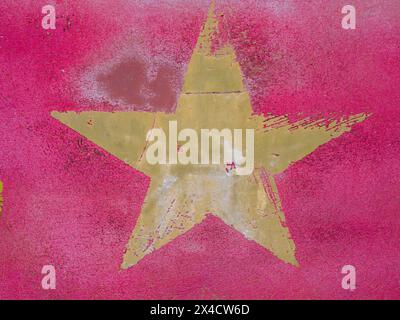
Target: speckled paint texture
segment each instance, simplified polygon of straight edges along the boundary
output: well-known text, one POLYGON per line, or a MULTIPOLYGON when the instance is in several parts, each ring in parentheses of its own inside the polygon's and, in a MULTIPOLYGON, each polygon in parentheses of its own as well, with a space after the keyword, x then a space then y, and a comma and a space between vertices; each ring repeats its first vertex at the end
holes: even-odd
POLYGON ((0 299, 364 299, 400 299, 400 113, 400 2, 395 0, 223 1, 216 1, 220 30, 219 39, 231 43, 235 51, 255 113, 287 115, 292 123, 306 117, 334 119, 355 114, 368 113, 370 117, 339 138, 331 141, 275 177, 288 227, 296 247, 297 267, 285 263, 217 218, 211 217, 125 271, 120 269, 122 254, 137 220, 149 187, 149 178, 125 164, 53 118, 50 111, 174 111, 187 66, 208 11, 210 1, 47 1, 4 1, 0 3, 0 177, 3 185, 0 215, 0 299), (341 268, 349 263, 357 269, 357 290, 349 292, 341 288, 341 268), (350 3, 357 8, 357 30, 343 30, 341 8, 350 3), (57 30, 43 30, 41 7, 46 4, 55 5, 57 18, 57 30), (41 285, 43 265, 53 265, 57 273, 57 290, 43 290, 41 285), (122 69, 124 77, 117 77, 122 69))

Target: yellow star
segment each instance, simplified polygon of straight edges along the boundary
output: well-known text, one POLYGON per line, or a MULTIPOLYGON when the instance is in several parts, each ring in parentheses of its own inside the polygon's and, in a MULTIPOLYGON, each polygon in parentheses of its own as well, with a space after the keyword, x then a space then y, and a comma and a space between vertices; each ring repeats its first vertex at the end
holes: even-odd
POLYGON ((210 213, 218 217, 244 235, 247 239, 252 240, 269 250, 278 258, 293 265, 297 265, 294 243, 286 226, 274 176, 284 171, 290 165, 308 155, 320 146, 350 130, 351 126, 366 119, 366 114, 355 115, 339 121, 315 120, 306 119, 291 125, 285 116, 267 118, 253 114, 248 93, 243 86, 242 74, 233 49, 228 45, 214 53, 211 48, 211 40, 217 26, 212 5, 188 67, 183 88, 174 114, 143 112, 68 112, 64 113, 52 112, 52 116, 126 163, 151 177, 150 187, 137 222, 127 246, 121 267, 125 269, 134 265, 145 256, 186 232, 200 222, 210 213), (161 128, 168 132, 169 121, 176 121, 181 128, 191 128, 197 130, 204 128, 217 129, 255 129, 254 151, 255 170, 251 176, 230 176, 218 165, 149 165, 144 155, 149 145, 146 141, 148 131, 153 128, 161 128))

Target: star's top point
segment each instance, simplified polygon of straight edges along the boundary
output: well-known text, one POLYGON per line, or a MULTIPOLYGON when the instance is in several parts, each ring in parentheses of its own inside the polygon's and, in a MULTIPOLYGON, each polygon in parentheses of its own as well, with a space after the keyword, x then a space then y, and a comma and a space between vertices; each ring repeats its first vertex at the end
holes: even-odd
POLYGON ((208 17, 201 31, 194 51, 190 61, 188 67, 184 80, 184 84, 182 94, 219 94, 240 93, 245 91, 243 84, 243 79, 241 70, 233 49, 228 43, 218 48, 214 48, 213 44, 218 35, 218 22, 215 12, 215 2, 212 0, 208 13, 208 17))

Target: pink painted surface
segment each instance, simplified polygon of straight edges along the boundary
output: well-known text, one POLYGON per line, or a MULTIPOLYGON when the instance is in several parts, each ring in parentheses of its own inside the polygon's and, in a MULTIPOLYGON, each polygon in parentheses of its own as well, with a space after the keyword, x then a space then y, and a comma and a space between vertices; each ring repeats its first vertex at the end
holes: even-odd
POLYGON ((41 27, 41 2, 3 0, 0 4, 0 178, 4 183, 4 207, 0 223, 0 298, 75 299, 99 298, 130 299, 267 299, 310 298, 323 299, 400 298, 400 113, 400 1, 352 0, 357 9, 357 30, 345 31, 341 27, 343 1, 251 1, 217 2, 217 11, 221 12, 222 36, 226 36, 234 46, 257 113, 287 114, 293 119, 315 115, 333 116, 369 112, 374 115, 343 136, 325 145, 276 178, 288 225, 296 245, 299 268, 288 265, 215 218, 211 218, 126 271, 119 270, 123 251, 137 218, 148 187, 148 178, 127 166, 49 116, 51 110, 140 110, 151 106, 134 106, 110 99, 98 88, 91 88, 91 80, 96 71, 113 65, 119 56, 140 57, 147 67, 157 69, 167 64, 181 81, 170 89, 178 96, 183 75, 208 9, 209 1, 167 1, 165 5, 155 1, 53 1, 57 11, 57 30, 44 31, 41 27), (357 291, 349 292, 341 288, 341 267, 352 263, 357 269, 357 291), (40 286, 42 265, 53 264, 57 271, 57 290, 44 291, 40 286))

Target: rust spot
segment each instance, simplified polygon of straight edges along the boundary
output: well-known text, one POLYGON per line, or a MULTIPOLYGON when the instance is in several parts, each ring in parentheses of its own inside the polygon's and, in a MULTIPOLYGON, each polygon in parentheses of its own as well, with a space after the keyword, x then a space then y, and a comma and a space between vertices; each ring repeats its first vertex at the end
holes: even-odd
POLYGON ((130 104, 139 105, 144 105, 145 100, 142 94, 142 90, 147 81, 146 69, 144 63, 134 58, 131 58, 118 64, 113 67, 110 73, 106 74, 102 74, 98 76, 97 80, 101 83, 112 99, 120 99, 130 104))
POLYGON ((150 104, 155 107, 164 111, 168 111, 172 109, 176 101, 176 93, 173 89, 173 84, 176 77, 176 70, 169 66, 161 66, 158 71, 155 80, 150 83, 149 86, 150 91, 154 94, 150 100, 150 104))
POLYGON ((117 99, 133 105, 140 106, 148 105, 160 111, 171 111, 175 105, 177 98, 177 90, 176 81, 178 73, 176 69, 170 66, 164 65, 159 66, 156 70, 155 78, 151 81, 148 76, 148 68, 145 63, 136 58, 131 58, 119 63, 113 67, 109 73, 99 75, 97 79, 112 99, 117 99))

